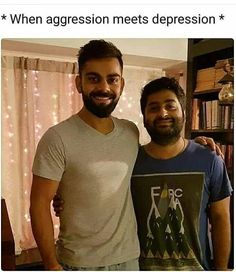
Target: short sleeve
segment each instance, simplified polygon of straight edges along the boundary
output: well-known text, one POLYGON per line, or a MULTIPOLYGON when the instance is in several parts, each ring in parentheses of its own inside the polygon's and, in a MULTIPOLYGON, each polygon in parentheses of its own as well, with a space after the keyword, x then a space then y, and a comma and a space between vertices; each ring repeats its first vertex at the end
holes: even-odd
POLYGON ((65 168, 65 160, 66 162, 64 146, 60 136, 53 128, 50 128, 42 137, 39 142, 37 148, 33 164, 32 172, 35 175, 53 180, 60 181, 64 172, 65 168))
POLYGON ((210 196, 210 201, 213 202, 221 200, 231 195, 232 191, 232 189, 230 181, 228 176, 226 167, 224 161, 219 156, 215 155, 212 166, 210 186, 211 191, 210 196))

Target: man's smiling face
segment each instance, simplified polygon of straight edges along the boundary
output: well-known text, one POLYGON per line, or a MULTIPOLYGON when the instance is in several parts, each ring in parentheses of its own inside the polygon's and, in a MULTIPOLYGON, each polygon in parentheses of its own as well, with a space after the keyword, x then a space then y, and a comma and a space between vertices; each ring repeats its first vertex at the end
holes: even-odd
POLYGON ((162 145, 166 145, 170 143, 175 142, 180 136, 181 131, 183 127, 184 122, 184 118, 182 109, 180 103, 177 98, 174 92, 167 89, 162 90, 152 94, 148 97, 147 104, 145 108, 144 120, 144 124, 152 140, 158 144, 162 145))
POLYGON ((82 93, 85 108, 98 117, 103 118, 109 116, 115 108, 118 102, 124 86, 124 80, 122 77, 122 73, 121 68, 119 62, 116 58, 103 58, 99 59, 94 59, 87 61, 83 68, 82 72, 77 80, 77 87, 80 93, 82 93))

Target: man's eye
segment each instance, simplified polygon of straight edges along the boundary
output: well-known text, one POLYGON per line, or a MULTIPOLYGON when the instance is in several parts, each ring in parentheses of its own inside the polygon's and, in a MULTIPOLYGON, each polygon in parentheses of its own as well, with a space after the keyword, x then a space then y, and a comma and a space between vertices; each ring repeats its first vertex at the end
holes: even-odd
POLYGON ((97 83, 98 81, 98 77, 93 76, 89 76, 91 77, 88 77, 88 81, 92 83, 97 83))
POLYGON ((108 79, 108 84, 118 84, 119 82, 119 78, 117 77, 112 77, 108 79))
POLYGON ((158 107, 154 106, 150 107, 149 106, 149 111, 152 112, 158 111, 158 107))
POLYGON ((171 104, 167 104, 165 108, 168 110, 175 110, 176 109, 176 105, 171 104))

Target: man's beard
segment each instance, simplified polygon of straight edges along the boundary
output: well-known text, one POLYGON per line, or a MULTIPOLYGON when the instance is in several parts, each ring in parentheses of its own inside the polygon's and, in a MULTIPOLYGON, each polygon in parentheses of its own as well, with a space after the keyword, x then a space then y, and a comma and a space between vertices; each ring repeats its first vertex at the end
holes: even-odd
POLYGON ((109 117, 115 108, 119 100, 119 98, 117 98, 114 92, 100 91, 92 91, 89 95, 85 95, 83 91, 82 90, 82 94, 84 105, 88 111, 89 111, 99 118, 104 118, 109 117), (98 96, 105 97, 109 97, 111 100, 109 104, 105 104, 103 103, 97 104, 93 99, 96 95, 98 96))
POLYGON ((147 123, 149 122, 144 121, 144 125, 147 131, 151 138, 151 140, 157 144, 164 146, 174 143, 179 139, 181 135, 180 134, 182 130, 184 122, 183 118, 181 117, 179 118, 163 118, 155 119, 152 124, 147 123), (158 122, 163 120, 167 120, 172 121, 172 123, 168 125, 169 126, 164 128, 158 127, 158 122))

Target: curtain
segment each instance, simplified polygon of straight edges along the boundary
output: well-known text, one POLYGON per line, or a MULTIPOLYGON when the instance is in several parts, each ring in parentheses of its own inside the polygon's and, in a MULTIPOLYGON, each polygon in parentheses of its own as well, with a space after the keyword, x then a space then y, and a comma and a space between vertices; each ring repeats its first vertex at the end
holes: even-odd
MULTIPOLYGON (((48 60, 34 59, 19 57, 3 56, 1 60, 2 64, 2 149, 2 183, 1 190, 2 196, 6 201, 7 206, 16 246, 16 253, 20 253, 24 249, 32 248, 36 246, 32 233, 29 212, 29 204, 32 175, 31 170, 36 147, 40 138, 49 127, 67 118, 81 109, 82 105, 82 100, 76 89, 74 82, 77 70, 76 63, 61 62, 48 60)), ((140 92, 142 86, 151 79, 162 76, 163 73, 161 69, 153 69, 142 67, 124 66, 124 76, 126 80, 126 86, 120 100, 114 113, 115 116, 132 120, 139 128, 141 136, 141 143, 144 143, 148 138, 142 123, 142 117, 139 104, 140 92)), ((55 238, 58 236, 59 224, 58 219, 54 216, 52 211, 54 226, 55 238)))
MULTIPOLYGON (((34 154, 39 140, 44 132, 51 126, 65 119, 76 112, 81 108, 82 104, 80 96, 77 91, 74 84, 76 69, 76 63, 71 63, 33 59, 21 57, 12 57, 6 56, 2 58, 2 197, 5 198, 14 235, 17 254, 23 249, 31 248, 36 246, 32 234, 29 213, 29 203, 32 175, 31 171, 34 154)), ((58 231, 58 220, 54 218, 55 237, 58 231)))

